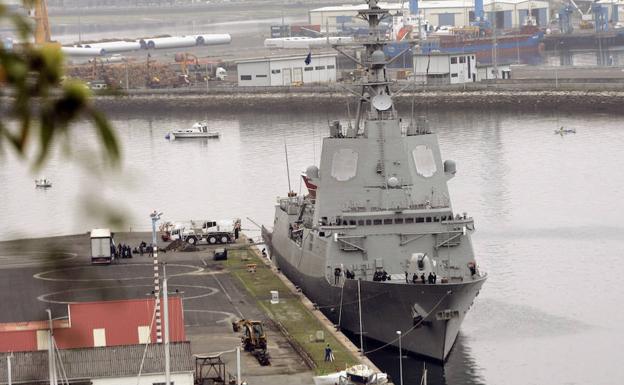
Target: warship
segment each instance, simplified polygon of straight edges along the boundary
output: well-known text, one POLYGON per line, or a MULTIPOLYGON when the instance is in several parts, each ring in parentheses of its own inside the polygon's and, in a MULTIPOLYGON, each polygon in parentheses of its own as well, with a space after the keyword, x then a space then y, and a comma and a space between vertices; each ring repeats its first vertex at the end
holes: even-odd
POLYGON ((408 123, 399 118, 395 108, 386 67, 395 58, 387 58, 384 53, 385 39, 379 31, 379 22, 390 14, 374 0, 367 0, 368 7, 358 13, 369 25, 369 36, 360 43, 366 48, 361 60, 345 54, 365 69, 358 83, 358 110, 354 120, 336 121, 329 123, 329 137, 323 139, 320 166, 309 166, 302 176, 309 192, 303 196, 290 191, 287 197, 277 199, 273 229, 262 226, 262 234, 274 263, 338 327, 359 336, 361 348, 363 337, 375 339, 387 345, 399 346, 413 353, 441 361, 446 360, 459 332, 460 326, 487 277, 478 268, 470 238, 475 229, 473 218, 464 213, 456 213, 451 206, 447 183, 456 173, 456 163, 450 160, 442 161, 437 137, 423 119, 413 119, 408 123))

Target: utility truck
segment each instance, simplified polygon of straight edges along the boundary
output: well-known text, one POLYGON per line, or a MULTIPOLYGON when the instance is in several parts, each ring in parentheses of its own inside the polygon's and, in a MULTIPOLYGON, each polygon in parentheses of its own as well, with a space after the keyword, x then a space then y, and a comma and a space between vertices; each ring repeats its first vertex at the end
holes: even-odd
POLYGON ((197 244, 202 241, 211 244, 225 244, 235 242, 235 229, 240 229, 240 218, 233 220, 192 220, 188 222, 182 222, 174 223, 172 227, 169 231, 169 238, 172 240, 180 239, 192 245, 197 244))

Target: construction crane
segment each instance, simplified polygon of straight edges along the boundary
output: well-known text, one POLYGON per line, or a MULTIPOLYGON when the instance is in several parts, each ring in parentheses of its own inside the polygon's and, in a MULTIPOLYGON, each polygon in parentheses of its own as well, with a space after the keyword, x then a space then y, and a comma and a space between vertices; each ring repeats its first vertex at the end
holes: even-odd
POLYGON ((175 62, 180 63, 181 75, 182 81, 188 84, 190 83, 189 70, 189 65, 194 65, 197 69, 199 65, 199 59, 194 55, 190 53, 176 53, 174 58, 175 62))

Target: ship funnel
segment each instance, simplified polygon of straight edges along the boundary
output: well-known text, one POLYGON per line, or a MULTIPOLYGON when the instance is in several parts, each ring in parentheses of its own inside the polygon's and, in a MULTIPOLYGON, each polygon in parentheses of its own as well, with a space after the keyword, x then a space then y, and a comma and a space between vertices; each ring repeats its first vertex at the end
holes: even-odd
POLYGON ((371 55, 371 64, 373 68, 380 68, 386 65, 386 60, 384 52, 380 50, 375 50, 371 55))

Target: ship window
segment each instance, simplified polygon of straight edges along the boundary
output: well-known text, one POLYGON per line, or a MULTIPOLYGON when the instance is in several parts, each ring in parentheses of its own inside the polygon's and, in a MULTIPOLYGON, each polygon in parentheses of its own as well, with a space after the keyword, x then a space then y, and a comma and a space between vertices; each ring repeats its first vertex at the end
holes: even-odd
POLYGON ((432 222, 432 218, 430 217, 426 217, 426 222, 428 223, 432 222))
POLYGON ((450 61, 452 65, 453 64, 457 64, 457 57, 451 57, 450 61))
POLYGON ((252 80, 252 76, 250 75, 241 75, 240 78, 242 80, 252 80))
POLYGON ((403 224, 404 220, 403 218, 395 218, 395 221, 394 219, 395 224, 403 224))
POLYGON ((435 222, 439 222, 440 220, 440 218, 438 217, 433 217, 433 221, 435 222))
POLYGON ((441 219, 442 221, 446 221, 446 216, 442 216, 441 219))
POLYGON ((333 69, 336 67, 333 65, 327 65, 327 69, 333 69))
POLYGON ((384 219, 384 224, 386 225, 391 224, 393 223, 392 219, 384 219))
POLYGON ((356 221, 355 220, 351 220, 350 219, 349 224, 354 226, 355 224, 356 226, 356 221))
POLYGON ((457 73, 453 73, 452 72, 451 77, 454 78, 458 77, 458 74, 457 73))
POLYGON ((416 223, 422 223, 424 222, 424 218, 420 217, 417 217, 416 219, 416 223))
POLYGON ((414 223, 414 218, 410 217, 406 218, 405 217, 405 222, 406 224, 411 223, 409 224, 414 223))
POLYGON ((305 67, 304 70, 304 71, 308 72, 306 71, 312 71, 313 69, 313 67, 305 67))
POLYGON ((277 74, 281 73, 281 70, 279 69, 274 69, 270 72, 273 74, 277 74))
POLYGON ((267 75, 265 74, 258 74, 257 73, 256 78, 267 78, 267 75))
POLYGON ((332 165, 331 174, 336 180, 341 181, 347 181, 355 177, 357 169, 358 153, 350 149, 340 149, 334 153, 332 161, 332 165))
POLYGON ((459 61, 460 63, 464 63, 466 62, 466 58, 465 56, 461 56, 460 58, 459 56, 459 61))
POLYGON ((417 170, 418 174, 424 177, 430 177, 434 175, 437 169, 432 150, 425 145, 418 145, 412 152, 413 159, 417 170))
POLYGON ((376 225, 380 225, 382 224, 382 220, 380 219, 375 219, 374 221, 373 219, 373 224, 376 225))
POLYGON ((366 225, 371 225, 372 223, 373 222, 369 219, 366 220, 366 225))
POLYGON ((315 70, 324 70, 325 68, 325 66, 317 66, 316 65, 315 70))
POLYGON ((359 226, 363 226, 365 224, 364 220, 358 220, 358 224, 359 226))

